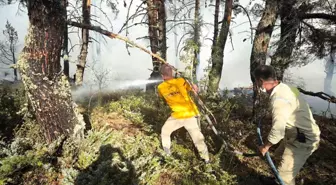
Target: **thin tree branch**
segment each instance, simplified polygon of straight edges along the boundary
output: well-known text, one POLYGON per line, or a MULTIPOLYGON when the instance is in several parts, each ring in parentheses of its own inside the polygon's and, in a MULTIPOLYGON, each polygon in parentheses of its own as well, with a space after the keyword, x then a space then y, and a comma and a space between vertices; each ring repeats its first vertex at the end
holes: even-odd
POLYGON ((165 63, 167 62, 158 55, 153 53, 145 48, 126 38, 114 33, 108 31, 101 28, 97 26, 94 26, 86 24, 79 23, 71 21, 67 21, 67 22, 69 25, 81 28, 88 29, 94 31, 95 31, 104 35, 110 38, 114 39, 118 39, 123 41, 133 46, 138 48, 156 58, 162 62, 165 63))
POLYGON ((122 30, 120 30, 122 31, 117 33, 119 34, 123 31, 129 29, 138 25, 148 25, 148 23, 146 22, 138 22, 140 23, 135 23, 131 25, 126 27, 122 30))
POLYGON ((74 47, 79 45, 81 44, 77 44, 73 45, 69 50, 69 54, 73 49, 74 47))
POLYGON ((185 24, 190 25, 194 30, 194 25, 190 23, 186 22, 182 22, 175 24, 175 26, 174 26, 169 29, 167 29, 167 32, 169 32, 176 26, 180 25, 185 24))
POLYGON ((300 88, 298 88, 299 91, 304 94, 316 97, 318 97, 324 100, 328 101, 332 103, 336 103, 336 97, 330 95, 323 92, 316 92, 306 91, 300 88))
POLYGON ((142 36, 144 37, 139 37, 135 39, 137 40, 146 39, 150 39, 149 36, 142 36))
POLYGON ((113 29, 113 25, 111 21, 105 11, 102 10, 102 8, 97 6, 93 4, 91 4, 91 6, 97 8, 100 12, 104 14, 105 17, 108 21, 111 26, 112 31, 113 29))
POLYGON ((229 35, 232 48, 232 51, 234 51, 234 48, 232 36, 232 32, 230 31, 229 30, 229 35))
MULTIPOLYGON (((129 16, 131 5, 132 7, 133 0, 131 0, 131 2, 128 8, 126 20, 125 22, 118 32, 118 34, 119 34, 124 30, 126 26, 128 26, 129 21, 132 19, 132 21, 137 17, 143 14, 144 13, 139 13, 142 11, 139 11, 139 9, 145 2, 144 0, 138 7, 133 15, 129 16)), ((146 12, 145 14, 147 14, 146 12)), ((128 34, 127 32, 126 34, 128 34)), ((127 31, 127 28, 126 29, 127 31)))
POLYGON ((94 22, 95 22, 103 27, 103 28, 108 29, 105 25, 97 20, 93 19, 89 19, 94 22))
MULTIPOLYGON (((250 24, 251 34, 251 38, 253 38, 253 29, 252 22, 249 15, 248 11, 242 6, 240 4, 236 4, 234 8, 234 9, 238 7, 241 7, 246 14, 248 18, 250 24)), ((251 39, 251 44, 253 44, 253 39, 251 39)))
POLYGON ((0 63, 2 63, 6 65, 11 65, 11 63, 8 63, 2 60, 1 59, 0 63))
POLYGON ((189 33, 185 33, 180 39, 178 43, 177 48, 174 49, 176 49, 176 53, 179 52, 180 53, 178 50, 179 47, 182 40, 186 35, 191 34, 189 33))
POLYGON ((309 13, 311 14, 307 14, 299 15, 299 18, 303 20, 306 19, 324 19, 329 20, 336 23, 336 15, 327 14, 323 13, 309 13))

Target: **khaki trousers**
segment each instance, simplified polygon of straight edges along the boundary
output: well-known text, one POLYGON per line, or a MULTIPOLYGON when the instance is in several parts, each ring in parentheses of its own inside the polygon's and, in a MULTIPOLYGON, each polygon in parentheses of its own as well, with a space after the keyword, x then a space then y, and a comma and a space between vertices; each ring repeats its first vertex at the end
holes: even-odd
POLYGON ((285 140, 280 143, 279 147, 275 150, 275 155, 279 157, 282 153, 282 156, 280 164, 278 168, 279 174, 283 181, 286 185, 295 185, 295 178, 311 154, 318 148, 319 142, 319 141, 308 143, 301 143, 296 140, 289 140, 285 141, 285 140))
POLYGON ((171 117, 169 117, 163 126, 161 130, 161 136, 163 149, 164 148, 170 149, 171 143, 171 139, 170 137, 171 133, 180 128, 183 127, 187 130, 191 137, 200 155, 205 161, 209 161, 208 149, 204 141, 204 137, 202 133, 198 124, 198 119, 195 117, 184 119, 178 119, 171 117))

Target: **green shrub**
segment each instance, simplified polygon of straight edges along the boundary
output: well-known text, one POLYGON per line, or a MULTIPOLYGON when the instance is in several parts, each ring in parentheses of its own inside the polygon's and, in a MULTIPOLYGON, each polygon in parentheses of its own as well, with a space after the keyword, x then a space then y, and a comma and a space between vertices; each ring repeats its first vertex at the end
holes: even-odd
MULTIPOLYGON (((91 119, 92 129, 87 132, 84 139, 77 141, 70 138, 63 143, 60 153, 50 152, 51 146, 45 144, 40 135, 41 129, 31 120, 27 120, 15 135, 18 140, 12 143, 14 149, 8 148, 3 152, 0 161, 4 165, 2 169, 3 175, 0 179, 4 182, 9 182, 13 176, 17 176, 14 182, 19 182, 29 176, 40 179, 41 184, 54 182, 57 177, 60 184, 99 184, 103 185, 118 184, 208 184, 228 185, 236 184, 236 177, 223 169, 221 165, 223 156, 220 152, 215 155, 211 154, 213 174, 205 172, 205 167, 200 160, 189 135, 181 136, 182 130, 172 134, 172 157, 165 157, 161 145, 160 130, 170 113, 169 107, 159 100, 155 94, 129 94, 118 96, 112 95, 116 100, 107 104, 103 107, 98 107, 91 111, 91 119), (130 121, 123 122, 121 128, 115 126, 115 122, 121 115, 130 121), (124 127, 134 131, 125 131, 124 127), (23 167, 28 170, 22 172, 23 167), (16 157, 9 157, 11 155, 16 157)), ((211 109, 215 110, 217 115, 221 114, 225 123, 230 113, 229 109, 225 114, 221 113, 231 107, 228 102, 217 103, 213 100, 211 109)), ((203 130, 209 150, 215 151, 211 131, 203 130)))
POLYGON ((9 85, 5 85, 1 84, 0 87, 0 138, 4 139, 9 140, 13 137, 13 132, 15 128, 15 127, 19 126, 23 121, 22 119, 24 114, 26 113, 27 102, 26 100, 23 86, 21 84, 9 85))

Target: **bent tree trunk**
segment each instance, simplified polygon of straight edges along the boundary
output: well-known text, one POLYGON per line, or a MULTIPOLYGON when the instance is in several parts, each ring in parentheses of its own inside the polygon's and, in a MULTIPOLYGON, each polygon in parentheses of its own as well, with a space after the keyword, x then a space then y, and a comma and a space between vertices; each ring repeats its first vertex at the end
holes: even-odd
POLYGON ((220 32, 218 38, 214 43, 216 44, 212 46, 211 60, 212 58, 212 65, 211 69, 209 73, 209 78, 208 93, 216 93, 218 89, 220 80, 221 78, 222 70, 223 66, 224 50, 227 38, 231 21, 232 8, 233 4, 233 0, 226 0, 225 7, 225 12, 222 23, 220 32))
POLYGON ((63 134, 68 135, 73 133, 75 125, 79 123, 74 110, 68 81, 62 73, 60 63, 60 52, 61 52, 65 26, 64 22, 66 21, 64 16, 65 6, 65 1, 53 0, 48 1, 42 0, 34 0, 27 3, 28 14, 30 23, 23 50, 18 60, 22 80, 29 98, 32 104, 33 112, 35 113, 37 121, 41 126, 48 143, 54 140, 59 136, 63 134))
MULTIPOLYGON (((89 30, 83 28, 82 31, 82 42, 80 54, 78 58, 79 63, 77 64, 76 77, 76 86, 81 86, 83 82, 84 72, 86 64, 88 51, 89 39, 89 30)), ((90 23, 90 16, 91 0, 82 0, 82 5, 83 23, 89 25, 90 23)))
POLYGON ((294 4, 298 1, 296 0, 284 0, 281 5, 280 13, 281 21, 281 34, 279 43, 275 55, 272 57, 271 64, 276 70, 278 80, 282 81, 285 70, 288 68, 291 62, 291 57, 295 44, 296 34, 299 27, 300 21, 297 16, 296 14, 297 8, 296 10, 294 4))
MULTIPOLYGON (((151 51, 155 54, 159 54, 165 61, 166 59, 166 49, 167 51, 166 42, 166 19, 165 4, 165 0, 147 0, 146 3, 147 3, 148 25, 148 30, 150 42, 151 51)), ((160 63, 157 58, 153 57, 152 56, 153 67, 153 71, 150 76, 149 80, 157 80, 162 79, 159 71, 160 65, 160 63)), ((156 83, 151 83, 146 85, 146 91, 153 91, 155 88, 156 83)))

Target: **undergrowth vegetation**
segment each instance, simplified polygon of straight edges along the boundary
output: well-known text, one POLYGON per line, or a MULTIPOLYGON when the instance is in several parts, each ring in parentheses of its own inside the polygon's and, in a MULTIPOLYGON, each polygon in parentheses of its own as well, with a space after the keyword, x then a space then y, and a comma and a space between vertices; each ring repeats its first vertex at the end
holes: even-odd
MULTIPOLYGON (((0 162, 0 184, 22 184, 107 185, 116 184, 120 185, 147 184, 207 184, 212 185, 255 184, 259 184, 258 175, 272 175, 265 161, 260 158, 246 158, 229 154, 221 149, 222 144, 220 139, 216 137, 206 123, 201 125, 210 154, 212 172, 205 171, 207 167, 202 163, 189 135, 185 129, 179 129, 171 135, 172 141, 172 157, 165 156, 161 146, 160 137, 161 128, 170 113, 168 106, 154 94, 148 94, 137 91, 125 91, 101 95, 100 99, 93 97, 88 97, 81 99, 80 104, 82 111, 87 117, 86 121, 89 126, 84 138, 80 141, 69 138, 60 138, 52 144, 46 144, 42 136, 41 130, 32 117, 27 117, 22 125, 16 128, 11 141, 1 141, 0 162)), ((251 107, 245 105, 242 98, 229 99, 221 97, 202 97, 215 116, 218 122, 216 128, 220 131, 231 146, 244 152, 253 153, 257 151, 257 137, 255 131, 256 126, 248 121, 251 111, 251 107)), ((319 162, 320 151, 310 159, 301 176, 308 180, 306 184, 333 184, 336 180, 331 174, 334 167, 329 166, 336 160, 330 153, 336 152, 334 145, 328 144, 335 141, 336 137, 331 137, 334 134, 321 129, 326 133, 330 134, 331 141, 323 140, 321 150, 324 154, 323 163, 319 162), (318 174, 311 172, 312 168, 320 169, 318 174)), ((265 133, 269 127, 266 123, 264 128, 265 133)), ((18 111, 23 108, 17 107, 18 111)))
POLYGON ((12 137, 13 135, 13 131, 18 124, 22 123, 22 119, 24 114, 25 108, 27 104, 23 87, 20 83, 14 86, 8 85, 2 85, 4 84, 0 85, 0 134, 3 138, 8 139, 12 137))

